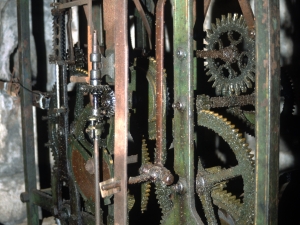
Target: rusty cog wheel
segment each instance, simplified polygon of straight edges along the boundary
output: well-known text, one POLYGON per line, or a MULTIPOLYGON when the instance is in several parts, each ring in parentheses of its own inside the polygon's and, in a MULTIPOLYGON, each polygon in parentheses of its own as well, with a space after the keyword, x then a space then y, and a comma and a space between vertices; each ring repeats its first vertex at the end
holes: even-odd
POLYGON ((235 224, 253 224, 254 208, 254 162, 250 153, 251 150, 248 147, 241 133, 226 119, 214 112, 205 110, 200 110, 198 113, 198 125, 210 129, 220 136, 228 144, 235 156, 238 164, 229 168, 214 167, 208 168, 203 167, 201 160, 199 160, 198 167, 198 171, 196 179, 196 191, 202 203, 206 218, 209 224, 218 224, 216 216, 214 211, 213 204, 230 215, 235 224), (226 182, 237 178, 242 178, 243 182, 243 199, 238 199, 233 194, 225 192, 226 182))
POLYGON ((254 76, 255 70, 255 40, 249 35, 246 23, 242 15, 239 17, 237 13, 233 15, 229 13, 227 17, 223 15, 221 19, 216 19, 216 24, 211 23, 212 29, 207 29, 206 46, 206 50, 215 50, 219 51, 228 48, 234 49, 236 53, 233 59, 227 61, 222 59, 206 58, 207 65, 206 66, 207 71, 205 75, 211 76, 208 81, 214 81, 213 86, 216 90, 216 95, 240 95, 241 92, 246 92, 248 88, 252 88, 252 84, 255 80, 254 76))

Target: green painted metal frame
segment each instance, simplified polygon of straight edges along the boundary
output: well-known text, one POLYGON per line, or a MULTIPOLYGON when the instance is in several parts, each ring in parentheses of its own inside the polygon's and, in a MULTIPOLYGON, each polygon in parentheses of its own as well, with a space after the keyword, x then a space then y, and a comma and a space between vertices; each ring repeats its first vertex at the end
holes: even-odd
POLYGON ((279 126, 280 80, 280 32, 279 0, 255 0, 256 29, 256 117, 256 174, 255 207, 255 224, 260 225, 277 224, 278 192, 278 179, 279 175, 278 170, 279 166, 279 126))
POLYGON ((174 102, 180 103, 182 107, 180 108, 174 109, 174 121, 173 125, 174 133, 174 170, 179 176, 179 181, 183 186, 185 191, 181 194, 174 194, 173 199, 174 206, 164 224, 203 224, 195 208, 195 203, 194 201, 195 195, 194 154, 194 107, 193 84, 193 70, 194 72, 193 62, 193 0, 173 0, 174 15, 173 13, 174 34, 173 38, 174 44, 174 102))
POLYGON ((32 86, 31 81, 31 71, 30 48, 30 40, 29 17, 29 0, 17 0, 18 29, 18 42, 19 46, 18 50, 19 54, 19 67, 20 81, 22 86, 27 89, 21 88, 21 111, 22 129, 23 151, 24 172, 25 182, 25 192, 27 204, 27 218, 28 224, 33 225, 39 225, 38 210, 38 206, 34 205, 33 200, 31 196, 32 191, 36 189, 36 170, 35 165, 34 142, 33 122, 32 99, 32 93, 26 90, 31 90, 32 86))

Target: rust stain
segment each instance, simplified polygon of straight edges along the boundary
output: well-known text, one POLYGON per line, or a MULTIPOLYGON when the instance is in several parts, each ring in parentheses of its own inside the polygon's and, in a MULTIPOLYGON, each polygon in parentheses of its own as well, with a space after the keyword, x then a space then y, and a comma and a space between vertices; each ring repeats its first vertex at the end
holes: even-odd
MULTIPOLYGON (((82 156, 78 150, 73 149, 72 154, 72 162, 73 172, 76 182, 84 196, 89 199, 91 199, 95 202, 94 180, 94 175, 89 173, 85 168, 86 161, 82 156)), ((103 173, 103 180, 106 180, 110 178, 110 175, 109 168, 106 162, 103 159, 102 163, 103 173)))
POLYGON ((268 66, 268 54, 266 54, 266 58, 263 62, 264 68, 267 68, 268 66))
POLYGON ((268 100, 266 97, 262 102, 261 100, 260 106, 263 107, 267 107, 268 105, 268 100))

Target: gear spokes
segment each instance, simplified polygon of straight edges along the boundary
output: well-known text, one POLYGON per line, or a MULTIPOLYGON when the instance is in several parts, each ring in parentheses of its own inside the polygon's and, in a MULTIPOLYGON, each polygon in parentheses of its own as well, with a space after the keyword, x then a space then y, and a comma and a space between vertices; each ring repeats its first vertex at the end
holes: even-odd
POLYGON ((217 219, 213 207, 213 202, 219 209, 221 208, 230 213, 237 224, 253 224, 254 206, 254 186, 253 188, 254 180, 254 162, 252 159, 253 155, 250 154, 250 150, 245 142, 245 140, 239 132, 232 124, 221 116, 211 111, 201 110, 198 113, 198 125, 205 127, 212 130, 226 141, 234 154, 238 163, 236 166, 225 169, 221 169, 221 167, 204 168, 199 159, 198 167, 198 171, 196 179, 196 190, 202 203, 208 224, 217 224, 217 219), (233 196, 229 193, 224 194, 223 188, 225 187, 225 182, 240 177, 243 179, 243 203, 238 202, 235 196, 233 196))
POLYGON ((216 88, 216 95, 238 95, 247 91, 248 88, 252 88, 252 82, 254 82, 255 64, 255 49, 254 47, 255 43, 253 38, 249 35, 247 26, 243 16, 229 14, 226 18, 223 14, 221 20, 216 18, 216 24, 211 23, 212 29, 207 30, 206 45, 206 51, 197 51, 196 53, 197 57, 206 58, 207 65, 206 66, 207 71, 206 74, 211 77, 209 78, 209 82, 214 81, 212 86, 216 88))

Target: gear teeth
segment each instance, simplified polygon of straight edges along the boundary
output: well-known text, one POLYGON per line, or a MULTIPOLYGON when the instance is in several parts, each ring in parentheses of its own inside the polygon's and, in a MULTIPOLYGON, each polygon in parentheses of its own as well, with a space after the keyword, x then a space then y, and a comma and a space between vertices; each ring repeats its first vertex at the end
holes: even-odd
POLYGON ((213 34, 213 31, 211 29, 207 29, 206 32, 208 37, 213 34))
POLYGON ((135 203, 135 200, 134 195, 132 195, 128 193, 127 192, 128 206, 127 204, 128 210, 128 212, 132 209, 135 203))
POLYGON ((219 18, 216 18, 216 26, 219 27, 221 26, 221 22, 219 18))
POLYGON ((238 15, 237 14, 238 21, 238 25, 239 23, 242 27, 243 26, 246 24, 244 22, 246 21, 244 19, 242 14, 238 19, 238 15))
MULTIPOLYGON (((211 71, 209 69, 206 73, 206 75, 209 75, 207 76, 212 75, 211 71)), ((215 83, 212 85, 217 85, 215 83)))
POLYGON ((217 26, 213 23, 211 25, 213 33, 214 32, 217 30, 217 26))
POLYGON ((252 88, 252 82, 255 82, 255 45, 255 40, 249 35, 246 23, 243 17, 236 14, 232 15, 230 12, 227 16, 221 15, 221 20, 216 17, 216 23, 211 23, 211 30, 207 31, 207 35, 205 39, 207 45, 206 50, 218 50, 216 44, 218 44, 220 49, 224 46, 220 37, 227 32, 228 39, 232 45, 237 45, 243 41, 244 45, 247 46, 247 50, 241 50, 246 54, 248 58, 247 63, 243 63, 243 53, 237 59, 237 63, 240 68, 238 71, 231 66, 225 67, 217 63, 216 59, 212 58, 206 58, 205 61, 207 63, 206 67, 208 70, 205 75, 211 76, 208 82, 214 81, 212 86, 215 90, 217 96, 224 95, 224 96, 239 95, 246 92, 248 88, 252 88), (236 41, 232 36, 232 30, 240 34, 240 38, 236 41), (230 72, 228 77, 224 75, 223 68, 230 72))
POLYGON ((245 77, 244 79, 245 85, 246 83, 247 88, 252 88, 252 84, 250 80, 249 81, 248 77, 245 77))
POLYGON ((255 79, 252 73, 250 71, 247 76, 252 82, 255 82, 255 79))
POLYGON ((155 182, 155 191, 156 197, 160 206, 162 214, 161 224, 163 224, 168 213, 172 209, 173 205, 173 203, 170 198, 170 196, 172 193, 172 191, 170 187, 164 185, 160 182, 155 182))
POLYGON ((236 13, 234 13, 233 17, 233 21, 237 21, 239 17, 240 16, 236 13))
POLYGON ((221 24, 224 25, 226 24, 226 16, 225 15, 221 15, 221 24))
POLYGON ((81 68, 76 68, 76 71, 85 75, 88 75, 88 71, 81 68))
MULTIPOLYGON (((241 136, 237 129, 234 129, 234 125, 227 121, 219 115, 207 110, 200 110, 198 113, 198 125, 205 127, 212 130, 223 138, 224 141, 228 143, 232 150, 235 154, 238 160, 238 164, 241 168, 240 169, 242 180, 243 178, 244 190, 243 203, 233 195, 229 192, 223 190, 223 187, 219 186, 219 188, 214 187, 211 192, 211 196, 215 205, 223 209, 229 213, 235 220, 237 224, 253 224, 254 202, 254 164, 253 155, 249 151, 248 145, 245 143, 245 139, 241 137, 241 136)), ((200 192, 197 190, 198 196, 200 192)))
MULTIPOLYGON (((146 182, 141 184, 141 212, 143 213, 147 210, 148 200, 149 202, 150 190, 151 187, 150 182, 146 182)), ((143 137, 142 142, 142 164, 145 164, 150 162, 149 154, 146 142, 146 141, 143 137)))

